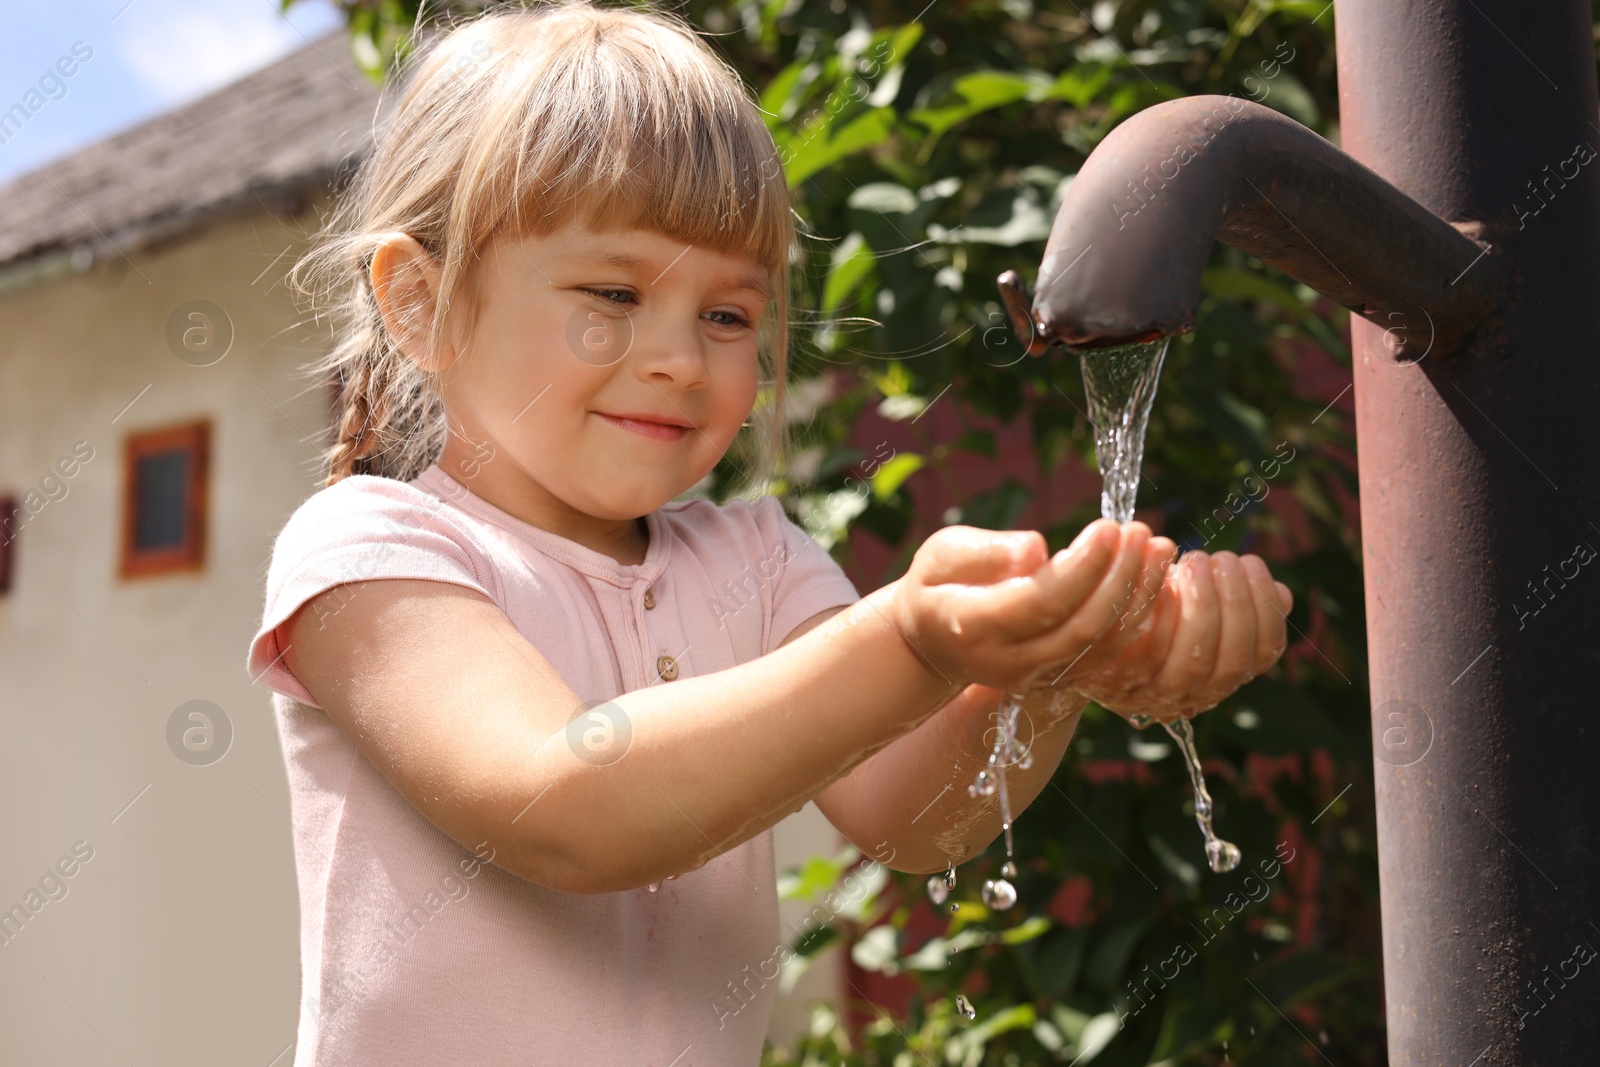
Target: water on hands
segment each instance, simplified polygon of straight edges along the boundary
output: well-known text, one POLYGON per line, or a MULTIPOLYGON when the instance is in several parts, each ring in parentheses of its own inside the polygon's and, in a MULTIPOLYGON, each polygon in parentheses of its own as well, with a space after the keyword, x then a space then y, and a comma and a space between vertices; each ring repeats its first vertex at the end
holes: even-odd
MULTIPOLYGON (((1095 434, 1097 461, 1103 480, 1102 515, 1124 524, 1132 519, 1141 470, 1145 431, 1169 338, 1156 341, 1078 353, 1095 434)), ((1179 746, 1193 786, 1196 820, 1204 838, 1208 865, 1217 874, 1235 869, 1242 858, 1237 846, 1216 836, 1212 823, 1213 805, 1202 773, 1190 721, 1183 717, 1163 725, 1179 746)), ((1141 731, 1155 720, 1150 715, 1130 714, 1128 722, 1141 731)))
MULTIPOLYGON (((1096 434, 1097 459, 1103 477, 1102 514, 1124 524, 1132 518, 1140 473, 1145 432, 1167 340, 1097 351, 1080 359, 1096 434)), ((1030 751, 1015 735, 1023 694, 1008 694, 999 710, 1000 728, 986 767, 979 770, 967 793, 973 798, 999 796, 1007 856, 998 879, 984 881, 981 898, 991 910, 1006 910, 1015 905, 1018 895, 1011 881, 1018 873, 1013 857, 1012 817, 1005 771, 1013 763, 1025 771, 1033 763, 1030 751)), ((1209 867, 1219 873, 1234 869, 1241 859, 1238 847, 1215 836, 1211 821, 1213 806, 1201 771, 1189 720, 1180 717, 1175 724, 1162 724, 1179 744, 1194 787, 1196 819, 1203 834, 1209 867)), ((937 908, 946 902, 957 881, 952 862, 944 873, 931 876, 927 884, 928 897, 937 908)), ((957 995, 956 1009, 970 1021, 976 1012, 964 996, 957 995)), ((1155 720, 1151 716, 1135 714, 1128 721, 1141 730, 1155 720)))

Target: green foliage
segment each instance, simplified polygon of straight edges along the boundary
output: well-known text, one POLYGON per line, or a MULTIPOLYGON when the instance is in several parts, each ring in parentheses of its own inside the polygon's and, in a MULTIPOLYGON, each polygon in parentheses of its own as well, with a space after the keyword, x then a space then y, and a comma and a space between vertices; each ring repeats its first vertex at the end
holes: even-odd
MULTIPOLYGON (((1010 913, 988 913, 973 890, 999 866, 1002 842, 959 870, 961 911, 937 913, 932 941, 907 928, 924 899, 924 877, 893 873, 856 915, 839 915, 835 933, 858 935, 854 959, 863 968, 908 976, 918 988, 908 1018, 881 1017, 853 1035, 828 1005, 796 1048, 768 1050, 767 1064, 1250 1064, 1383 1062, 1370 742, 1359 539, 1343 511, 1356 492, 1353 428, 1327 397, 1297 391, 1293 345, 1319 347, 1348 367, 1344 311, 1233 249, 1219 246, 1207 271, 1196 329, 1170 345, 1148 429, 1141 515, 1181 542, 1249 552, 1269 533, 1293 546, 1270 563, 1294 594, 1290 659, 1194 721, 1224 835, 1241 845, 1245 865, 1227 876, 1205 871, 1182 763, 1159 729, 1144 735, 1092 704, 1053 783, 1016 823, 1020 902, 1010 913), (1291 536, 1265 507, 1239 505, 1249 476, 1296 501, 1306 523, 1291 536), (1068 926, 1049 906, 1068 882, 1086 899, 1089 920, 1068 926), (970 1023, 952 1007, 959 990, 978 1008, 970 1023), (1294 771, 1270 777, 1263 761, 1293 758, 1294 771), (1147 784, 1105 776, 1134 766, 1147 784)), ((1016 523, 1042 486, 1070 462, 1094 466, 1093 437, 1076 361, 1059 352, 1027 360, 1002 313, 994 278, 1012 268, 1031 284, 1060 198, 1084 159, 1118 122, 1163 99, 1234 92, 1326 132, 1337 119, 1331 4, 1282 0, 945 0, 922 4, 688 0, 674 7, 706 30, 762 102, 809 233, 802 250, 803 317, 815 315, 791 359, 796 394, 825 397, 807 416, 780 488, 795 516, 844 560, 854 535, 880 538, 903 564, 929 530, 918 519, 913 496, 945 478, 959 456, 995 457, 1002 425, 1026 427, 1038 464, 962 501, 961 522, 999 528, 1016 523), (916 447, 866 455, 855 430, 870 409, 918 434, 916 447), (940 395, 963 419, 963 432, 935 440, 916 418, 940 395)), ((378 74, 416 13, 415 0, 347 1, 356 53, 378 74)), ((849 857, 816 860, 784 884, 801 898, 823 893, 851 870, 849 857)), ((1046 529, 1052 548, 1065 545, 1100 509, 1091 498, 1046 529)), ((739 489, 731 463, 716 472, 717 494, 739 489)), ((805 960, 834 938, 805 944, 805 960)))

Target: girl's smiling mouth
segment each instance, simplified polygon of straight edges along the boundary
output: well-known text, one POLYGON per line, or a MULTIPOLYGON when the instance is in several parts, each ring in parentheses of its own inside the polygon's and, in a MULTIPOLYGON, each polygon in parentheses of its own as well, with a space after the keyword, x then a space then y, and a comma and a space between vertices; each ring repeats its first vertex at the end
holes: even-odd
POLYGON ((653 439, 671 442, 680 440, 694 429, 693 425, 676 416, 664 416, 641 412, 613 413, 594 411, 593 413, 611 425, 653 439))

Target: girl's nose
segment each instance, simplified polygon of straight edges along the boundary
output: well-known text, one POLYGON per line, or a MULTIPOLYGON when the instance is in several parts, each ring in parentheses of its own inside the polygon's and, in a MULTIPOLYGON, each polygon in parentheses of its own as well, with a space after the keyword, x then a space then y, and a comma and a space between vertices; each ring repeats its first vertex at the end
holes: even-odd
POLYGON ((697 330, 667 329, 657 332, 654 323, 643 327, 635 342, 635 372, 642 378, 657 384, 670 382, 684 388, 694 388, 705 384, 707 377, 707 364, 701 349, 702 341, 697 330))

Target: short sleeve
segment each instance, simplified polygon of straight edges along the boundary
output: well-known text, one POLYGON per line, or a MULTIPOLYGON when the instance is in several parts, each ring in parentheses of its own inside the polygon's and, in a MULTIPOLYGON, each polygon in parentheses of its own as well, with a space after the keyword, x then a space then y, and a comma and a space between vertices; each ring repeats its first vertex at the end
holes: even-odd
POLYGON ((277 630, 307 601, 336 585, 378 579, 421 579, 455 584, 477 591, 500 604, 500 587, 484 547, 448 504, 409 483, 371 475, 353 475, 315 493, 294 512, 276 538, 267 577, 262 623, 248 649, 247 666, 251 679, 311 707, 321 707, 283 661, 284 650, 277 630))
POLYGON ((788 518, 776 496, 757 499, 754 506, 755 517, 764 542, 772 548, 766 558, 777 572, 772 578, 772 622, 765 651, 773 651, 801 623, 826 609, 847 606, 860 599, 860 594, 839 565, 815 540, 788 518))

